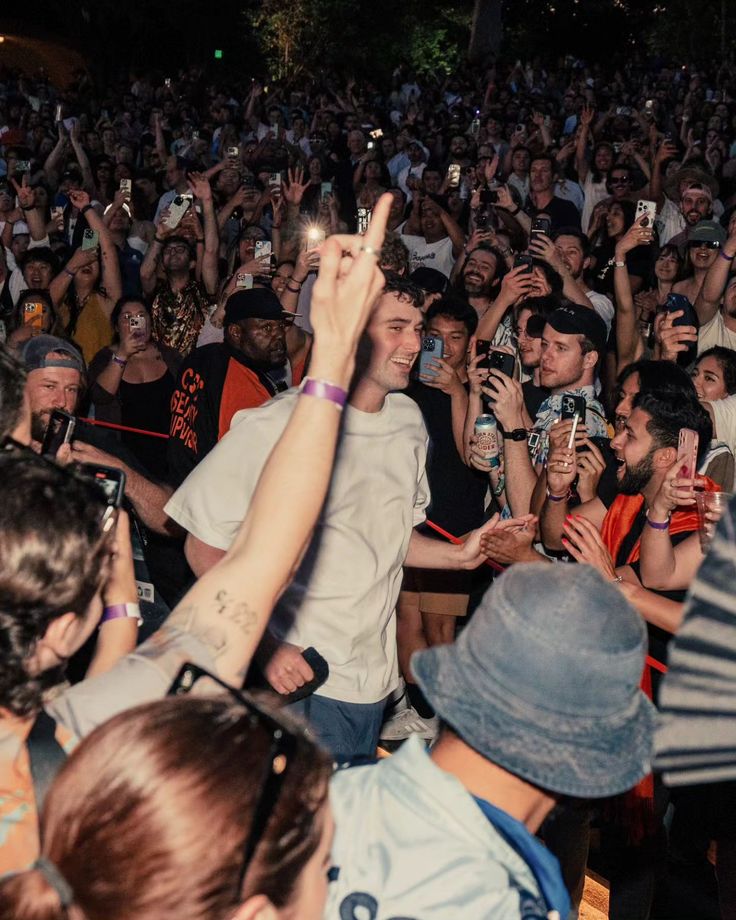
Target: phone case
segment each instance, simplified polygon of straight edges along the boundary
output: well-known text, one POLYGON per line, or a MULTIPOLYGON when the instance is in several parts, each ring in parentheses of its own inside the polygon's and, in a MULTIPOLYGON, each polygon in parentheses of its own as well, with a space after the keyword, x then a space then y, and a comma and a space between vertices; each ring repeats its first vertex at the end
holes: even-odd
POLYGON ((425 336, 422 342, 422 349, 420 358, 419 371, 420 375, 431 377, 437 377, 437 370, 430 366, 435 359, 441 359, 444 351, 444 344, 442 338, 438 336, 425 336))
POLYGON ((636 211, 636 218, 637 220, 646 214, 649 219, 642 226, 649 227, 654 225, 656 214, 656 203, 652 201, 642 199, 637 202, 636 211))
POLYGON ((571 394, 563 394, 561 400, 561 420, 573 418, 577 414, 583 423, 586 417, 587 407, 584 397, 571 394))
POLYGON ((699 441, 699 436, 697 432, 691 429, 683 428, 679 433, 677 461, 678 467, 682 470, 681 474, 683 478, 693 479, 697 472, 697 457, 699 441))

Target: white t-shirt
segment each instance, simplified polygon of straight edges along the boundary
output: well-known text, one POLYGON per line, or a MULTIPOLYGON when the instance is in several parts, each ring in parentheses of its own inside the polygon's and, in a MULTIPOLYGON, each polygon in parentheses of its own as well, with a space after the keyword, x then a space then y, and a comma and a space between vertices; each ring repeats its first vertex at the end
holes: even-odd
POLYGON ((608 197, 609 194, 605 177, 599 182, 594 182, 592 170, 589 169, 582 184, 582 188, 585 197, 581 220, 581 225, 583 232, 587 232, 592 214, 595 207, 598 203, 608 197))
POLYGON ((409 273, 420 267, 429 267, 439 271, 449 278, 454 265, 453 248, 452 240, 448 237, 429 244, 422 236, 409 235, 402 232, 400 237, 409 250, 409 273))
POLYGON ((659 235, 660 246, 664 246, 675 236, 685 229, 685 222, 680 209, 673 201, 665 196, 664 203, 655 220, 655 225, 658 231, 659 235))
POLYGON ((714 426, 714 438, 726 444, 736 457, 736 395, 732 395, 720 400, 710 401, 709 404, 713 412, 714 426))
POLYGON ((607 296, 591 290, 587 290, 586 295, 593 305, 594 309, 606 324, 607 332, 610 335, 611 326, 615 313, 615 309, 613 303, 607 296))
POLYGON ((719 310, 710 321, 700 327, 698 334, 698 354, 699 354, 714 346, 720 346, 736 350, 736 333, 726 327, 722 312, 719 310))
MULTIPOLYGON (((413 528, 424 520, 429 493, 425 470, 428 435, 417 404, 401 393, 388 394, 381 412, 367 413, 346 405, 330 488, 316 531, 292 583, 277 602, 269 627, 276 636, 303 648, 313 646, 329 663, 330 675, 318 694, 349 703, 373 703, 384 699, 398 684, 395 608, 402 582, 402 569, 413 528)), ((224 550, 229 547, 244 516, 263 467, 287 423, 299 395, 294 389, 257 408, 236 413, 230 431, 192 472, 166 506, 167 514, 204 543, 224 550)))

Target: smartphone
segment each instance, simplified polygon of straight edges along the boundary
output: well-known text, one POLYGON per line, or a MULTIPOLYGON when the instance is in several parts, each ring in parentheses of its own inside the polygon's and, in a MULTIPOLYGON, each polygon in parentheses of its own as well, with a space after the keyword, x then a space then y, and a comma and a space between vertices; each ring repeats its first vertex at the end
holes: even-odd
POLYGON ((487 369, 490 367, 489 360, 489 354, 493 347, 491 340, 477 339, 476 342, 476 355, 482 356, 478 363, 478 368, 487 369))
POLYGON ((200 134, 198 130, 193 130, 191 136, 193 140, 198 140, 200 136, 200 134))
POLYGON ((312 670, 314 675, 312 679, 304 684, 296 690, 284 697, 284 702, 290 704, 298 701, 310 695, 324 683, 329 675, 329 666, 327 661, 317 652, 315 648, 310 646, 302 652, 302 656, 312 670))
POLYGON ((375 147, 375 141, 371 139, 367 142, 366 147, 367 150, 373 150, 375 147))
POLYGON ((270 259, 272 251, 272 245, 270 241, 256 240, 255 242, 254 259, 268 258, 270 259))
MULTIPOLYGON (((497 370, 509 378, 513 378, 515 367, 515 357, 507 353, 491 349, 487 355, 487 368, 497 370)), ((482 361, 479 366, 486 366, 482 361)))
POLYGON ((680 472, 677 474, 683 478, 693 479, 697 473, 697 460, 699 441, 699 436, 697 432, 691 429, 685 428, 681 428, 679 434, 677 460, 677 465, 680 472))
POLYGON ((172 82, 171 78, 166 77, 164 81, 164 84, 166 88, 170 88, 172 83, 172 82))
POLYGON ((642 226, 647 227, 652 227, 654 224, 656 216, 656 202, 642 199, 637 202, 636 209, 636 221, 645 214, 645 218, 642 222, 642 226))
POLYGON ((461 177, 461 165, 452 162, 448 167, 447 176, 448 182, 448 186, 452 188, 456 188, 459 186, 461 177))
POLYGON ((75 417, 61 409, 54 409, 51 414, 42 445, 41 454, 46 457, 55 458, 61 446, 71 441, 76 423, 75 417))
POLYGON ((43 329, 43 322, 44 304, 41 302, 28 302, 24 305, 23 320, 23 324, 42 331, 43 329))
POLYGON ((425 336, 422 341, 422 346, 419 365, 419 374, 428 377, 437 377, 437 371, 431 365, 434 361, 443 357, 444 351, 444 343, 442 338, 438 336, 425 336))
POLYGON ((533 269, 533 258, 530 254, 524 253, 516 255, 513 268, 525 267, 525 273, 531 273, 533 269))
POLYGON ((107 505, 117 508, 121 507, 125 489, 126 477, 124 472, 118 468, 102 466, 98 466, 91 464, 81 464, 80 471, 84 475, 94 480, 103 490, 107 505))
POLYGON ((227 148, 227 157, 230 158, 235 159, 239 158, 240 154, 239 147, 237 146, 231 146, 227 148))
POLYGON ((495 205, 498 201, 498 192, 496 189, 486 188, 485 189, 481 189, 479 195, 480 203, 484 205, 495 205))
POLYGON ((63 117, 63 108, 61 104, 57 104, 55 112, 55 121, 57 124, 61 122, 63 117))
POLYGON ((179 224, 189 208, 191 207, 192 199, 182 195, 176 195, 169 207, 169 213, 166 220, 166 225, 171 229, 176 228, 179 224))
POLYGON ((331 181, 322 181, 320 187, 320 198, 323 202, 333 191, 333 185, 331 181))
POLYGON ((130 330, 135 330, 144 328, 145 322, 145 318, 142 316, 138 316, 130 315, 128 318, 128 325, 130 330))
POLYGON ((132 179, 120 179, 120 191, 129 199, 132 194, 132 179))
POLYGON ((252 274, 241 272, 236 273, 236 287, 239 289, 243 289, 248 290, 253 288, 254 279, 252 274))
POLYGON ((317 249, 324 241, 326 236, 325 232, 322 228, 313 226, 308 229, 306 235, 306 249, 308 250, 317 249))
POLYGON ((280 172, 277 172, 269 174, 268 184, 270 188, 278 188, 280 191, 282 181, 282 177, 280 172))
POLYGON ((241 184, 243 188, 251 189, 255 188, 255 179, 251 174, 243 176, 241 184))
POLYGON ((372 210, 367 208, 359 207, 357 211, 357 233, 363 235, 367 231, 372 215, 372 210))
POLYGON ((15 166, 15 173, 25 173, 30 172, 30 161, 26 160, 17 160, 15 166))
POLYGON ((532 220, 531 225, 531 234, 542 234, 548 236, 550 235, 551 227, 551 219, 544 217, 537 217, 532 220))
POLYGON ((483 230, 487 229, 490 222, 490 216, 487 211, 483 211, 476 214, 475 221, 476 229, 483 230))
MULTIPOLYGON (((700 325, 698 317, 688 298, 684 295, 676 293, 670 293, 665 301, 664 310, 669 313, 682 310, 684 315, 673 320, 673 326, 693 326, 697 331, 700 325)), ((686 367, 694 361, 697 355, 697 341, 689 344, 687 350, 678 354, 677 359, 678 365, 686 367)))
POLYGON ((561 420, 571 419, 577 416, 583 422, 585 422, 587 409, 586 401, 583 396, 567 393, 563 393, 561 400, 561 412, 560 416, 561 420))
POLYGON ((99 244, 99 233, 96 231, 88 228, 84 230, 81 248, 84 251, 93 250, 97 248, 99 244))

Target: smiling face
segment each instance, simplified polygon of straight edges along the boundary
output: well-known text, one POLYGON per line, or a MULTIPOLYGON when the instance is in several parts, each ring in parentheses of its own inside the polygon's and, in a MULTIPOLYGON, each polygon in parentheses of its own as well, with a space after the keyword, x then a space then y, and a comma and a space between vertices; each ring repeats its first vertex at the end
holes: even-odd
POLYGON ((654 455, 656 451, 651 434, 647 429, 647 425, 651 418, 650 414, 639 408, 634 408, 624 425, 611 442, 611 446, 616 456, 618 463, 617 476, 620 493, 631 495, 641 492, 648 484, 654 472, 654 455))
POLYGON ((718 255, 719 248, 709 248, 706 243, 688 243, 688 257, 694 269, 705 271, 713 264, 718 255))
POLYGON ((47 262, 35 261, 31 259, 26 264, 23 269, 23 276, 28 288, 43 289, 48 288, 53 276, 52 268, 47 262))
POLYGON ((617 237, 623 234, 625 225, 625 216, 622 208, 616 204, 612 204, 607 213, 606 220, 607 232, 610 237, 617 237))
POLYGON ((707 194, 701 190, 693 189, 689 189, 683 193, 681 200, 681 211, 686 223, 690 226, 693 226, 703 219, 710 218, 712 211, 711 202, 707 194))
POLYGON ((454 370, 465 366, 470 335, 466 326, 463 322, 448 316, 437 315, 428 323, 426 331, 427 335, 442 337, 444 347, 443 352, 443 358, 454 370))
POLYGON ((489 294, 497 269, 497 261, 495 255, 488 251, 477 249, 472 252, 468 258, 463 269, 462 278, 467 296, 481 296, 489 294))
POLYGON ((663 249, 656 260, 654 269, 656 278, 660 281, 667 283, 673 283, 677 275, 679 264, 679 260, 673 249, 663 249))
POLYGON ((381 399, 390 392, 405 389, 409 382, 410 372, 420 350, 423 330, 423 315, 405 295, 400 296, 394 292, 387 292, 379 298, 361 342, 358 360, 364 368, 360 383, 381 399))
POLYGON ((691 374, 698 398, 702 400, 715 401, 724 399, 729 395, 726 386, 724 371, 722 365, 712 354, 701 359, 696 365, 691 374))

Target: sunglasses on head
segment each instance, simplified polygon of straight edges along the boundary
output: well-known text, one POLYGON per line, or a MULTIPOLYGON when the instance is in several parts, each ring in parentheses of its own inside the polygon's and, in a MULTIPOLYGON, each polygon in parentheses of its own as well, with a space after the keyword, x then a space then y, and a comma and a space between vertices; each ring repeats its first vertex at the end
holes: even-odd
POLYGON ((715 240, 711 240, 709 241, 689 241, 687 245, 689 249, 708 248, 706 249, 713 250, 720 249, 721 245, 719 241, 715 240))
POLYGON ((190 663, 184 663, 169 690, 168 696, 187 695, 201 678, 209 679, 244 708, 244 718, 251 728, 264 728, 270 735, 271 741, 270 748, 259 784, 260 790, 257 797, 250 829, 244 845, 242 861, 236 892, 239 898, 245 877, 255 852, 271 817, 274 813, 282 790, 284 781, 298 744, 298 737, 243 694, 204 669, 190 663))

